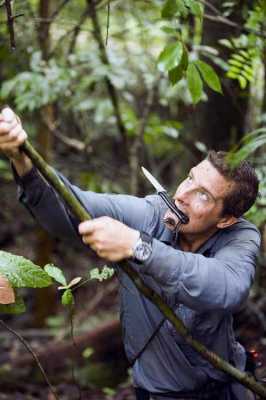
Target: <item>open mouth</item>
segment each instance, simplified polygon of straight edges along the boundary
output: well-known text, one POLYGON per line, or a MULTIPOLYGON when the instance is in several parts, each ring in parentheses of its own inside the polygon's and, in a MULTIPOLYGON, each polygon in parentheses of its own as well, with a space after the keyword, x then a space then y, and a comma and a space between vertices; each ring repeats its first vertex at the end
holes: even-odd
POLYGON ((175 230, 179 229, 182 223, 182 221, 174 214, 169 210, 168 209, 164 216, 163 221, 171 230, 175 230))

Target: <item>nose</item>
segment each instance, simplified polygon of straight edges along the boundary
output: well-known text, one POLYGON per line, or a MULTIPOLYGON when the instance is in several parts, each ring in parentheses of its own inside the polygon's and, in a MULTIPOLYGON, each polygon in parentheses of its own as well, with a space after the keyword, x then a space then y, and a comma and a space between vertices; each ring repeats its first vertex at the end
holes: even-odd
POLYGON ((191 192, 192 191, 186 188, 181 185, 177 190, 175 196, 174 194, 174 199, 175 203, 179 203, 181 204, 188 205, 189 203, 190 196, 191 192))

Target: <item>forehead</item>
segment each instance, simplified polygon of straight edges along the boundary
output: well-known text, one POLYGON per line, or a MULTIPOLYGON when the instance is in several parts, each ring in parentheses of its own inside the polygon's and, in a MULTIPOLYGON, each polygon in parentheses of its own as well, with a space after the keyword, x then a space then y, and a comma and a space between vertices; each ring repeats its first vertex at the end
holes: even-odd
POLYGON ((203 161, 194 167, 193 167, 191 171, 195 180, 198 185, 203 187, 207 189, 212 195, 216 199, 223 199, 234 186, 234 182, 226 178, 207 160, 203 160, 203 161))

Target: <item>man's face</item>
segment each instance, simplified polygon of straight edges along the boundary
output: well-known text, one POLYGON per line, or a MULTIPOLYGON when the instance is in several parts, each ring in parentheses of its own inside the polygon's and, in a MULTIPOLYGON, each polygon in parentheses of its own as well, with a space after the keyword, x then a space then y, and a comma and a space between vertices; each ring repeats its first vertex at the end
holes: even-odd
MULTIPOLYGON (((189 223, 185 225, 181 225, 180 232, 184 234, 193 235, 208 235, 217 229, 223 227, 222 225, 225 218, 222 214, 223 208, 223 201, 227 194, 232 190, 234 183, 224 178, 209 161, 205 160, 199 164, 192 168, 188 176, 178 187, 174 196, 174 200, 177 207, 189 217, 189 223)), ((168 211, 167 212, 164 217, 173 217, 176 221, 176 217, 168 211)), ((174 228, 165 223, 170 229, 174 228)))

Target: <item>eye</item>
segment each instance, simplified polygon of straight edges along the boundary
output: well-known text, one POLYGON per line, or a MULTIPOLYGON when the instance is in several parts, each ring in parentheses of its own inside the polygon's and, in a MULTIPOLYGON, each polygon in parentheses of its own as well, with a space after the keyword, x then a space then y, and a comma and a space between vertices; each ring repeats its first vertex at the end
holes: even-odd
POLYGON ((188 175, 187 178, 186 178, 189 183, 192 182, 193 179, 191 175, 188 175))
POLYGON ((210 200, 209 199, 209 197, 207 193, 203 191, 199 191, 198 194, 201 199, 201 200, 206 201, 210 200))

